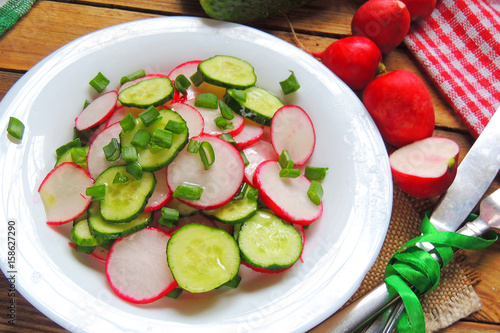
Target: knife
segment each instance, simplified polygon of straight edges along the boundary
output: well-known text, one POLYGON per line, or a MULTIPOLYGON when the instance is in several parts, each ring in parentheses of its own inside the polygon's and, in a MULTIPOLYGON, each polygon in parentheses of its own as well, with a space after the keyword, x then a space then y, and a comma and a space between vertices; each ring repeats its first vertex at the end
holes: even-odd
MULTIPOLYGON (((439 200, 430 217, 431 223, 440 231, 456 231, 473 210, 491 184, 500 169, 500 113, 498 108, 463 160, 458 167, 456 178, 452 184, 439 200)), ((388 290, 387 286, 384 282, 370 292, 330 317, 329 324, 333 325, 333 332, 353 332, 381 313, 398 300, 398 295, 388 290)), ((431 250, 430 244, 424 244, 425 247, 431 250)))

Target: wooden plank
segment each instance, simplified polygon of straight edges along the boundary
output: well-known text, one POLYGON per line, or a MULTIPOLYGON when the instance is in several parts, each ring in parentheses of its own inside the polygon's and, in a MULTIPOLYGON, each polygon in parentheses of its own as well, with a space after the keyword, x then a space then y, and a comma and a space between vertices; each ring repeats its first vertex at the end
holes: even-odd
POLYGON ((21 76, 23 74, 8 72, 0 71, 0 100, 2 100, 7 91, 8 91, 21 76))
POLYGON ((469 333, 473 332, 494 333, 498 333, 500 330, 500 326, 498 325, 476 323, 465 321, 460 321, 455 323, 449 327, 439 332, 442 333, 469 333))

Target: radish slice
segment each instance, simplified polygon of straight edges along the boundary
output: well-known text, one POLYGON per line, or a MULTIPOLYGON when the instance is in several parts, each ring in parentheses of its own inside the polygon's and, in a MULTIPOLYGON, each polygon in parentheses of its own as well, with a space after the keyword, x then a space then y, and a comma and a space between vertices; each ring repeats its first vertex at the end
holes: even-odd
POLYGON ((90 146, 88 153, 87 160, 87 168, 92 178, 95 179, 105 170, 110 167, 116 165, 122 165, 126 164, 121 157, 115 161, 111 162, 106 159, 103 149, 103 147, 107 145, 111 142, 112 138, 116 138, 119 142, 122 129, 120 123, 115 123, 117 124, 112 125, 101 132, 95 139, 90 146))
POLYGON ((189 138, 201 135, 203 131, 204 125, 204 120, 202 116, 198 110, 190 105, 183 103, 172 103, 168 107, 178 113, 186 122, 188 128, 189 134, 189 138))
POLYGON ((95 139, 106 127, 106 123, 102 123, 94 130, 90 136, 87 141, 87 145, 90 145, 95 139))
POLYGON ((271 132, 271 141, 276 152, 279 156, 283 150, 287 150, 293 162, 297 165, 303 165, 309 158, 314 151, 315 143, 315 131, 312 123, 306 112, 300 107, 292 105, 286 105, 277 110, 273 118, 270 128, 271 132))
POLYGON ((255 187, 253 183, 254 174, 256 169, 262 162, 270 160, 277 161, 279 157, 276 153, 271 143, 264 141, 257 141, 257 142, 244 149, 243 151, 249 163, 245 168, 245 181, 251 185, 255 187))
POLYGON ((155 228, 147 228, 133 234, 120 239, 114 242, 109 252, 106 262, 106 276, 111 287, 118 296, 130 302, 140 304, 150 303, 164 296, 175 288, 177 284, 172 275, 167 262, 166 254, 165 254, 167 243, 170 237, 166 232, 155 228))
POLYGON ((244 163, 240 154, 231 144, 219 138, 204 135, 198 137, 192 138, 198 141, 210 143, 214 151, 215 157, 215 161, 208 170, 205 170, 199 154, 189 153, 185 148, 167 168, 167 182, 169 187, 172 192, 182 183, 186 183, 204 188, 200 199, 196 200, 187 200, 179 198, 179 200, 190 206, 200 209, 211 209, 220 207, 229 201, 237 192, 243 180, 244 174, 244 163))
POLYGON ((255 173, 254 178, 254 182, 259 191, 259 195, 263 202, 279 217, 288 222, 302 225, 309 224, 316 220, 321 215, 323 208, 323 204, 315 205, 309 198, 307 194, 310 185, 310 181, 306 177, 302 175, 296 178, 288 178, 279 176, 281 168, 278 162, 272 161, 267 161, 260 164, 255 173))
POLYGON ((241 150, 258 141, 262 136, 264 132, 264 128, 263 126, 252 121, 248 119, 245 119, 243 128, 241 132, 233 137, 236 143, 236 149, 241 150))
POLYGON ((119 122, 130 112, 128 107, 122 105, 116 108, 106 122, 106 127, 109 127, 114 124, 119 122))
MULTIPOLYGON (((209 135, 214 136, 218 136, 222 134, 227 133, 233 136, 237 135, 243 130, 244 124, 244 117, 233 112, 234 118, 227 121, 233 124, 232 128, 224 130, 218 127, 215 122, 215 119, 222 116, 219 110, 216 110, 203 107, 195 107, 204 119, 204 126, 203 133, 209 135)), ((189 104, 194 106, 194 100, 186 102, 189 104)))
POLYGON ((38 190, 45 210, 47 220, 47 224, 55 225, 62 224, 69 222, 81 215, 87 208, 90 205, 91 197, 86 196, 86 189, 94 184, 88 172, 76 164, 71 162, 65 162, 52 170, 43 180, 38 190))
POLYGON ((155 171, 154 174, 157 181, 156 185, 152 194, 148 201, 148 202, 145 208, 145 212, 153 211, 159 209, 168 203, 172 197, 172 194, 167 185, 166 176, 166 168, 162 168, 162 169, 155 171))
POLYGON ((116 106, 118 98, 118 93, 115 91, 111 91, 100 96, 90 103, 80 114, 75 121, 75 126, 77 130, 82 131, 93 127, 103 122, 108 118, 109 118, 116 106))

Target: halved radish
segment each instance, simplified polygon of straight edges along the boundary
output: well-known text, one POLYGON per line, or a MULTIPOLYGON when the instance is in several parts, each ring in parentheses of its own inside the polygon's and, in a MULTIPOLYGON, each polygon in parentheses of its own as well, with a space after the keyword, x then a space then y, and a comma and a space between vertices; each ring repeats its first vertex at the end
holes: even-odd
POLYGON ((112 113, 116 106, 118 98, 118 93, 115 91, 110 91, 100 96, 93 101, 86 107, 84 109, 76 119, 75 122, 75 126, 77 130, 82 131, 93 127, 104 122, 112 113))
POLYGON ((87 208, 90 204, 91 198, 86 195, 86 189, 94 184, 88 172, 76 164, 71 162, 65 162, 52 170, 43 180, 38 190, 46 213, 47 223, 52 225, 63 224, 71 221, 81 215, 87 208))
MULTIPOLYGON (((227 133, 233 136, 235 136, 241 132, 244 126, 244 117, 233 112, 234 118, 227 121, 232 123, 232 128, 226 129, 222 129, 218 127, 215 121, 217 117, 222 117, 220 111, 203 107, 195 107, 204 119, 204 126, 203 133, 209 135, 214 136, 218 136, 224 133, 227 133)), ((194 106, 194 100, 186 102, 186 103, 194 106)))
POLYGON ((293 162, 297 165, 303 165, 309 158, 314 150, 315 144, 315 131, 311 120, 305 111, 298 106, 292 105, 286 105, 278 110, 273 117, 271 125, 271 141, 278 156, 283 150, 287 150, 293 162))
POLYGON ((171 198, 172 198, 172 194, 168 187, 166 177, 166 168, 162 168, 162 169, 155 171, 154 174, 157 181, 153 192, 145 208, 145 212, 153 211, 159 209, 168 203, 171 198))
POLYGON ((116 138, 119 142, 122 129, 120 124, 117 123, 105 129, 97 136, 90 146, 87 157, 87 168, 92 178, 95 179, 105 170, 111 166, 116 165, 122 165, 126 164, 121 157, 115 161, 111 162, 106 159, 103 149, 103 147, 109 144, 113 138, 116 138))
POLYGON ((167 182, 170 189, 173 193, 180 184, 185 183, 197 186, 203 188, 201 198, 197 200, 186 200, 179 197, 179 200, 190 206, 200 209, 211 209, 219 207, 228 202, 237 192, 243 180, 244 172, 244 163, 240 154, 230 143, 216 137, 203 135, 192 139, 202 142, 208 142, 212 147, 214 151, 215 160, 208 170, 205 169, 199 154, 190 153, 186 149, 179 153, 177 157, 167 168, 167 182))
POLYGON ((263 126, 245 118, 244 122, 244 126, 241 132, 233 137, 236 143, 236 147, 239 151, 258 141, 262 136, 264 132, 264 126, 263 126))
POLYGON ((168 107, 178 113, 186 122, 188 129, 189 134, 189 138, 201 135, 203 131, 204 125, 204 120, 202 116, 198 110, 190 105, 183 103, 172 103, 168 107))
POLYGON ((264 161, 272 160, 273 161, 277 161, 279 157, 276 153, 271 143, 264 141, 257 141, 257 142, 244 149, 243 151, 249 163, 245 168, 245 181, 251 185, 255 187, 253 182, 254 176, 255 171, 260 164, 264 161))
POLYGON ((260 164, 255 172, 254 179, 255 186, 259 189, 259 195, 263 202, 278 216, 284 220, 291 223, 303 225, 309 224, 318 219, 321 214, 323 209, 323 204, 315 205, 309 198, 307 194, 310 185, 310 181, 306 177, 302 175, 296 178, 279 177, 281 168, 278 162, 274 161, 265 161, 260 164))
POLYGON ((175 288, 177 284, 172 275, 167 263, 166 252, 166 247, 170 236, 164 231, 154 228, 147 228, 133 234, 120 239, 114 242, 109 251, 106 263, 106 276, 110 286, 115 293, 123 299, 133 303, 141 304, 150 303, 162 297, 175 288))

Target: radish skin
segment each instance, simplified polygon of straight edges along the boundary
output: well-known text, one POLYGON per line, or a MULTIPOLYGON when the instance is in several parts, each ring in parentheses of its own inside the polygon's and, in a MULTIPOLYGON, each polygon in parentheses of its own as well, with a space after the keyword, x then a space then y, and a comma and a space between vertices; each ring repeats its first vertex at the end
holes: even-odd
POLYGON ((244 149, 243 151, 249 163, 245 168, 245 181, 254 187, 254 174, 256 169, 262 162, 271 160, 273 161, 277 161, 279 157, 276 153, 271 143, 267 141, 257 141, 257 142, 244 149))
POLYGON ((75 126, 77 130, 82 131, 96 126, 106 121, 111 115, 116 106, 118 99, 118 93, 115 91, 110 91, 100 96, 90 103, 80 114, 75 121, 75 126))
POLYGON ((239 150, 243 149, 258 141, 262 136, 264 132, 264 128, 263 126, 245 118, 244 126, 241 132, 238 135, 232 136, 236 143, 235 147, 239 150))
POLYGON ((169 108, 178 113, 186 122, 188 128, 189 138, 201 135, 203 133, 204 125, 204 119, 201 114, 197 109, 190 105, 183 103, 173 103, 169 105, 169 108))
POLYGON ((162 168, 162 169, 155 171, 154 174, 157 181, 153 192, 145 208, 145 212, 157 210, 161 208, 167 204, 172 198, 172 194, 168 187, 166 178, 166 168, 162 168))
POLYGON ((103 149, 104 146, 108 145, 113 138, 116 138, 119 142, 122 129, 120 124, 117 123, 105 129, 96 137, 90 146, 88 153, 87 160, 87 168, 92 178, 95 179, 105 170, 110 167, 116 165, 122 165, 126 164, 121 157, 115 161, 111 162, 106 159, 103 149))

